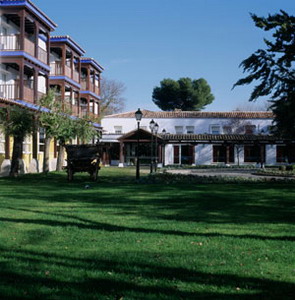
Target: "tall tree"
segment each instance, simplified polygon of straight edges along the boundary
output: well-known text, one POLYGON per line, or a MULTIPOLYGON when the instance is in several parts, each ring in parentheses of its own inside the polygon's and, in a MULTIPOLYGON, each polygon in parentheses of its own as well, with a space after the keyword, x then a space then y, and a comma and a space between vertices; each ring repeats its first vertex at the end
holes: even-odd
POLYGON ((160 86, 153 89, 152 99, 155 104, 161 109, 165 111, 170 111, 176 109, 191 111, 191 110, 196 111, 203 109, 207 105, 211 103, 214 99, 211 89, 206 80, 202 78, 194 80, 190 78, 181 78, 177 81, 170 79, 164 79, 160 82, 160 86))
POLYGON ((20 166, 19 164, 19 160, 22 156, 23 147, 23 143, 26 136, 32 133, 33 127, 33 114, 27 109, 15 106, 9 107, 0 107, 0 125, 3 131, 6 135, 13 136, 13 151, 12 155, 11 168, 9 176, 12 177, 17 177, 19 173, 20 166))
POLYGON ((94 139, 98 138, 100 136, 100 132, 95 129, 92 123, 92 122, 85 118, 80 118, 75 121, 75 134, 82 142, 83 143, 87 143, 94 139))
POLYGON ((282 10, 279 13, 266 17, 259 17, 252 13, 251 16, 256 26, 266 31, 272 31, 273 41, 265 39, 265 43, 266 49, 259 49, 253 54, 243 61, 240 65, 244 71, 251 74, 237 81, 234 86, 249 84, 258 80, 258 85, 255 86, 250 96, 250 101, 254 101, 260 97, 265 96, 269 96, 272 102, 271 108, 275 115, 275 121, 277 128, 277 132, 281 135, 294 138, 295 134, 295 112, 294 108, 295 96, 295 71, 294 67, 295 61, 295 17, 288 14, 282 10))
POLYGON ((55 101, 55 89, 51 89, 39 100, 40 108, 38 115, 39 125, 40 127, 44 128, 45 132, 44 154, 43 155, 43 172, 48 174, 49 170, 49 158, 50 144, 53 138, 57 135, 59 128, 62 124, 65 118, 61 116, 62 112, 62 103, 58 101, 55 101))
POLYGON ((105 78, 102 78, 101 82, 100 93, 101 98, 100 111, 102 116, 117 113, 123 111, 126 99, 122 96, 126 88, 123 82, 105 78))

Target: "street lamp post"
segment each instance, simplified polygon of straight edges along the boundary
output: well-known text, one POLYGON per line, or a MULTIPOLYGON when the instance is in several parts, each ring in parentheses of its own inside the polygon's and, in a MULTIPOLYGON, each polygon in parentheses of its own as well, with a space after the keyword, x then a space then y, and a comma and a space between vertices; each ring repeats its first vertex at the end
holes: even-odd
POLYGON ((155 158, 154 162, 155 164, 154 169, 156 173, 157 170, 158 156, 157 141, 157 135, 159 127, 160 126, 156 123, 154 128, 155 136, 155 158))
POLYGON ((150 173, 153 173, 153 134, 155 126, 156 123, 155 123, 153 119, 152 119, 149 124, 149 127, 151 131, 151 156, 150 169, 150 173))
POLYGON ((138 109, 135 113, 135 117, 137 122, 137 152, 136 169, 136 179, 137 181, 140 177, 140 170, 139 153, 139 136, 140 122, 142 118, 142 114, 143 115, 139 108, 138 109))

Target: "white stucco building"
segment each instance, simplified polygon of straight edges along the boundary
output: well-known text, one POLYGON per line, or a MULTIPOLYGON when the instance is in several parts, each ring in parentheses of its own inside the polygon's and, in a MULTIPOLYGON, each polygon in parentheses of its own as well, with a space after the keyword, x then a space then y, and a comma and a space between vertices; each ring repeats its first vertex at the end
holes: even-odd
MULTIPOLYGON (((152 119, 159 125, 157 136, 157 153, 152 155, 160 162, 166 165, 193 164, 198 165, 209 164, 250 164, 263 163, 272 165, 279 163, 291 162, 295 160, 295 146, 291 141, 279 140, 270 134, 270 130, 273 120, 272 112, 244 112, 240 111, 226 112, 172 111, 168 112, 142 110, 143 115, 140 125, 140 157, 143 162, 148 161, 151 157, 151 137, 149 125, 152 119)), ((135 111, 106 116, 102 120, 103 133, 102 141, 109 145, 104 158, 105 164, 132 164, 136 155, 137 147, 137 123, 134 116, 135 111)), ((156 139, 154 135, 154 148, 156 139)))

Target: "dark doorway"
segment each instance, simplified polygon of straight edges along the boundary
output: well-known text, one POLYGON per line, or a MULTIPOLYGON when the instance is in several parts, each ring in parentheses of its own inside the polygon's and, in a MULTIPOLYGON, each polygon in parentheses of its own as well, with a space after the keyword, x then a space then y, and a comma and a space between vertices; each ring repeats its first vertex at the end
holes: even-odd
MULTIPOLYGON (((218 146, 219 145, 213 145, 213 162, 226 162, 226 152, 227 147, 222 145, 218 146)), ((231 144, 231 146, 229 146, 229 159, 228 163, 234 163, 234 148, 231 144)))

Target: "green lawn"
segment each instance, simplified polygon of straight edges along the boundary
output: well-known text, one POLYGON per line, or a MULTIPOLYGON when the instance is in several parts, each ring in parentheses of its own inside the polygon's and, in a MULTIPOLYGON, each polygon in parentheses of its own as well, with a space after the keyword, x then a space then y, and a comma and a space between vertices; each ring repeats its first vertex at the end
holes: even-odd
POLYGON ((134 180, 135 169, 102 168, 98 183, 89 183, 87 175, 77 175, 73 183, 68 183, 64 173, 51 174, 46 177, 40 174, 24 176, 18 179, 0 178, 0 300, 27 299, 198 299, 294 299, 295 285, 294 242, 295 238, 294 213, 295 192, 293 184, 276 183, 238 184, 182 184, 170 186, 163 184, 136 184, 134 180), (86 183, 91 185, 89 189, 85 189, 86 183))

